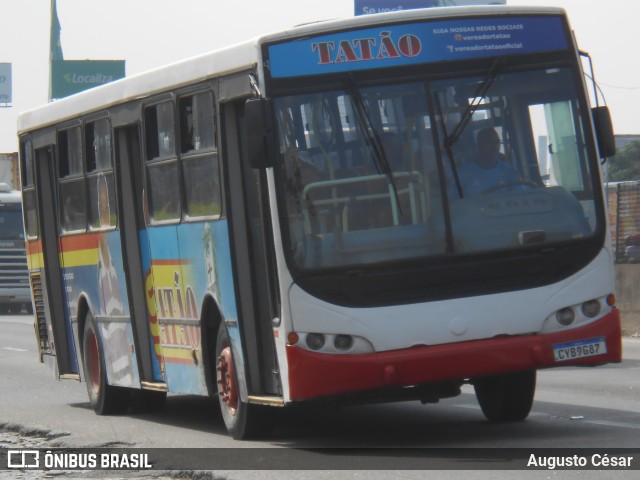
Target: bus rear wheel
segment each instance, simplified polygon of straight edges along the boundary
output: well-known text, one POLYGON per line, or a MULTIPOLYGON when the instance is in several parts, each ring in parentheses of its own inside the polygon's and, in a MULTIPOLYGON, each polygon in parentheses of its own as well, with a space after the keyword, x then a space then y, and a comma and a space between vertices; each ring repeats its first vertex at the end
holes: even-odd
POLYGON ((97 328, 97 324, 92 314, 88 312, 85 319, 83 341, 83 361, 84 377, 90 402, 96 413, 102 415, 127 412, 131 390, 129 388, 117 387, 108 384, 106 373, 105 358, 103 344, 97 328))
POLYGON ((248 403, 241 400, 238 384, 238 377, 226 325, 222 321, 217 333, 216 348, 216 381, 219 403, 225 426, 234 439, 239 440, 259 438, 269 435, 273 427, 274 413, 272 408, 248 403))
POLYGON ((475 379, 473 383, 478 402, 486 418, 493 422, 505 422, 522 421, 528 416, 531 410, 535 393, 536 379, 536 370, 497 375, 475 379))

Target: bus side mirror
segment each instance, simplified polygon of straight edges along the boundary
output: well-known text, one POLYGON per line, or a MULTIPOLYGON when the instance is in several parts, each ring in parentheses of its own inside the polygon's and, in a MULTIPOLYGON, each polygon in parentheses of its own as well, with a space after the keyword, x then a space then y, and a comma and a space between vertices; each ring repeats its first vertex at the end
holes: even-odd
POLYGON ((259 98, 251 98, 245 102, 243 126, 243 133, 245 141, 245 159, 252 168, 260 169, 274 166, 275 162, 275 157, 273 137, 273 112, 272 103, 269 99, 259 98))
POLYGON ((600 158, 606 158, 614 156, 616 152, 615 139, 611 117, 608 107, 604 106, 601 106, 592 108, 592 116, 594 123, 599 151, 600 158))

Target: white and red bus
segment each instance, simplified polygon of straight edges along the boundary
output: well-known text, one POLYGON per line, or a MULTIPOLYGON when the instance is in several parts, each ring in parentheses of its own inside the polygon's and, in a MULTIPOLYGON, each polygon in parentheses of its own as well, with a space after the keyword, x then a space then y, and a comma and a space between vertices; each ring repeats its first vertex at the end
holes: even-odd
POLYGON ((41 360, 54 367, 58 377, 84 381, 97 414, 162 407, 167 392, 218 396, 227 428, 236 439, 268 432, 274 410, 298 401, 367 402, 414 399, 429 403, 459 394, 462 384, 472 383, 483 411, 492 422, 526 419, 532 405, 537 369, 621 362, 620 319, 615 304, 612 258, 600 171, 601 158, 611 153, 611 132, 606 107, 591 107, 580 55, 564 11, 554 8, 520 8, 499 6, 413 10, 301 26, 96 88, 22 114, 19 123, 26 236, 41 360), (472 169, 479 132, 491 131, 499 170, 511 171, 509 181, 472 169))

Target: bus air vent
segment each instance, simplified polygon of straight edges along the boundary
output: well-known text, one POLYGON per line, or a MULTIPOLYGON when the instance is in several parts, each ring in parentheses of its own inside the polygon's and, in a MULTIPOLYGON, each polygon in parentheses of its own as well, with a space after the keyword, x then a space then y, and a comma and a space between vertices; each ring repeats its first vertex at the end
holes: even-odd
POLYGON ((45 308, 43 292, 40 272, 31 272, 30 277, 35 314, 35 324, 40 354, 51 353, 49 346, 48 332, 45 313, 45 308))

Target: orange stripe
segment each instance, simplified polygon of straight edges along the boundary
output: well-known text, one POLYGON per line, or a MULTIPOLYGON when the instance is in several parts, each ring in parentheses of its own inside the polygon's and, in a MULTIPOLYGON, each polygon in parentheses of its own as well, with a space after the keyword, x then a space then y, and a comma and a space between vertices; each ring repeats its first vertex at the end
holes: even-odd
MULTIPOLYGON (((60 238, 59 245, 61 248, 61 252, 67 252, 79 250, 89 250, 98 248, 100 239, 100 234, 87 234, 85 235, 78 235, 62 237, 60 238)), ((26 246, 28 254, 37 254, 43 251, 41 238, 37 240, 31 240, 26 242, 26 246)))
POLYGON ((152 266, 165 266, 182 265, 186 265, 189 263, 188 260, 181 259, 177 259, 165 260, 156 259, 151 261, 152 266))
POLYGON ((25 246, 27 258, 27 262, 29 270, 41 269, 44 268, 44 262, 42 248, 42 243, 40 239, 36 240, 27 240, 25 246))
POLYGON ((100 239, 100 234, 87 234, 81 235, 66 236, 61 238, 60 241, 61 252, 68 252, 78 250, 89 250, 98 248, 100 239))
POLYGON ((27 254, 31 255, 35 254, 39 254, 42 253, 42 244, 41 240, 32 240, 26 242, 26 246, 27 254))

